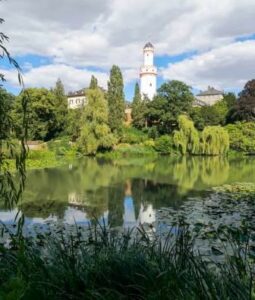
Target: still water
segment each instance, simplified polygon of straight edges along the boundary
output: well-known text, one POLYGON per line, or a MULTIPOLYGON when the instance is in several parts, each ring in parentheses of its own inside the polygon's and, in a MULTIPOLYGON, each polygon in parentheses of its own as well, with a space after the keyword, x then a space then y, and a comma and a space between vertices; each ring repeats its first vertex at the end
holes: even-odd
POLYGON ((25 216, 26 226, 41 226, 55 222, 69 224, 87 225, 93 219, 103 220, 112 227, 132 227, 139 224, 151 224, 155 222, 157 217, 157 211, 162 208, 171 208, 175 210, 181 209, 183 204, 191 199, 201 199, 209 192, 211 187, 217 186, 228 183, 243 182, 250 182, 255 183, 255 158, 250 157, 231 159, 213 157, 171 158, 167 157, 155 158, 138 157, 121 159, 114 161, 106 161, 102 159, 86 158, 60 168, 28 171, 26 189, 24 193, 22 202, 12 211, 5 210, 4 206, 0 205, 0 220, 8 225, 12 223, 19 208, 25 216))

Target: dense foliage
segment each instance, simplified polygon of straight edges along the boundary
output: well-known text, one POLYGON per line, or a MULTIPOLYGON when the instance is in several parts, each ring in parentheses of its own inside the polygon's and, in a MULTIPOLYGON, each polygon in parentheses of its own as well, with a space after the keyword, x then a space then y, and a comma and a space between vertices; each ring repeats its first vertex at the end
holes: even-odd
POLYGON ((227 153, 229 149, 229 136, 226 130, 223 128, 219 126, 209 126, 205 127, 202 133, 202 141, 201 150, 202 154, 207 155, 222 155, 227 153))
POLYGON ((171 136, 167 135, 163 135, 157 139, 156 138, 154 147, 156 151, 162 154, 169 154, 173 152, 173 140, 171 136))
POLYGON ((64 133, 66 129, 67 125, 67 98, 65 92, 64 86, 60 79, 58 79, 55 86, 52 91, 54 95, 54 103, 56 114, 56 122, 57 122, 56 127, 57 133, 56 131, 55 136, 58 136, 64 133))
POLYGON ((191 154, 214 155, 222 155, 227 153, 229 149, 229 136, 226 130, 219 126, 209 126, 205 127, 201 134, 197 130, 194 126, 194 124, 186 115, 182 115, 178 118, 179 130, 174 132, 174 143, 176 147, 183 155, 187 153, 191 154))
POLYGON ((178 127, 177 119, 179 115, 186 112, 190 112, 194 98, 190 90, 190 87, 184 83, 179 81, 174 80, 169 82, 163 83, 154 99, 148 103, 148 112, 146 113, 148 121, 149 126, 157 126, 158 130, 161 134, 174 132, 172 131, 178 127))
POLYGON ((47 141, 57 136, 59 131, 58 122, 58 109, 53 92, 50 91, 44 88, 29 88, 21 93, 17 98, 15 105, 15 112, 14 116, 17 121, 18 126, 22 129, 21 119, 22 111, 22 101, 28 96, 27 111, 28 125, 29 123, 28 132, 28 139, 35 140, 43 140, 47 141))
MULTIPOLYGON (((27 97, 24 98, 21 104, 21 118, 22 128, 19 133, 20 141, 14 141, 13 139, 17 134, 17 128, 16 123, 12 116, 13 101, 14 97, 3 89, 1 84, 5 79, 4 74, 0 72, 0 203, 4 203, 6 208, 12 209, 14 205, 18 202, 25 185, 26 174, 25 173, 26 166, 25 165, 26 151, 25 144, 27 129, 26 109, 27 105, 27 97), (10 161, 14 161, 16 174, 15 175, 10 172, 10 161)), ((21 86, 23 86, 23 82, 19 65, 12 57, 5 45, 9 38, 0 30, 0 61, 6 57, 9 63, 16 68, 18 80, 21 86)), ((4 21, 0 16, 0 26, 4 21)), ((20 224, 22 223, 22 218, 20 224)))
POLYGON ((234 124, 230 124, 225 127, 229 134, 230 142, 230 148, 233 150, 240 152, 251 153, 255 153, 255 123, 253 122, 238 122, 234 124))
POLYGON ((81 128, 81 134, 78 142, 80 151, 85 154, 96 154, 97 151, 101 149, 109 149, 115 144, 115 139, 108 125, 108 111, 107 102, 102 91, 98 89, 92 89, 87 91, 87 104, 84 109, 82 120, 83 124, 81 128))
POLYGON ((188 117, 184 115, 180 115, 178 119, 179 129, 179 131, 175 131, 174 136, 174 141, 176 148, 180 150, 180 151, 183 155, 187 153, 194 154, 198 154, 200 151, 200 147, 199 134, 198 132, 195 128, 193 123, 188 117))
POLYGON ((193 107, 190 113, 191 118, 194 122, 196 128, 200 130, 203 130, 205 126, 215 126, 220 125, 224 126, 226 124, 229 112, 234 106, 236 103, 236 98, 234 94, 232 93, 228 93, 224 95, 223 99, 210 106, 206 105, 201 107, 193 107))
POLYGON ((123 79, 121 71, 119 67, 115 65, 111 68, 110 75, 110 79, 108 83, 108 91, 107 96, 109 111, 109 125, 111 129, 113 132, 120 131, 122 127, 124 121, 125 115, 124 116, 125 107, 125 103, 123 87, 123 79))
POLYGON ((255 79, 254 79, 247 82, 244 88, 239 95, 239 96, 238 100, 234 106, 230 111, 228 115, 228 122, 243 121, 255 121, 255 79))
POLYGON ((142 100, 138 83, 136 83, 135 87, 134 96, 132 104, 132 122, 133 126, 139 129, 145 128, 147 125, 146 115, 147 109, 148 100, 146 98, 142 100))
POLYGON ((94 89, 98 88, 98 83, 97 78, 93 75, 92 75, 89 87, 89 89, 94 89))

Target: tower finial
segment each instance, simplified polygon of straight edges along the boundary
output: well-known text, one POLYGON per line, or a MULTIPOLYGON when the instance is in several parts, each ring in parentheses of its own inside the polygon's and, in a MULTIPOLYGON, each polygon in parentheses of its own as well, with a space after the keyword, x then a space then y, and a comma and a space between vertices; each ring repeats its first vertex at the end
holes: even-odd
POLYGON ((151 42, 147 42, 144 47, 144 49, 147 48, 154 48, 154 47, 151 42))

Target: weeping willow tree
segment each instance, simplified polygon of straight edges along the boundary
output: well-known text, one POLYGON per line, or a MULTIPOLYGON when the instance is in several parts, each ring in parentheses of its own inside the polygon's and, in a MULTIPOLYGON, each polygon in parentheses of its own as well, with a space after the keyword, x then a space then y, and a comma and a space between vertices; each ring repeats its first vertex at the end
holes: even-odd
POLYGON ((229 149, 229 136, 227 131, 223 127, 219 126, 209 126, 205 127, 201 134, 197 131, 192 120, 191 120, 185 115, 180 115, 178 119, 179 131, 175 131, 174 136, 174 145, 183 155, 188 154, 217 155, 222 155, 227 153, 229 149))
POLYGON ((174 136, 174 143, 177 149, 179 149, 182 154, 185 155, 186 153, 193 154, 197 154, 199 153, 200 145, 199 133, 198 132, 194 126, 194 123, 185 115, 180 115, 178 119, 179 131, 175 131, 174 136))
POLYGON ((205 155, 222 155, 227 153, 229 149, 229 137, 228 133, 223 127, 219 126, 206 126, 202 132, 201 137, 201 153, 205 155))

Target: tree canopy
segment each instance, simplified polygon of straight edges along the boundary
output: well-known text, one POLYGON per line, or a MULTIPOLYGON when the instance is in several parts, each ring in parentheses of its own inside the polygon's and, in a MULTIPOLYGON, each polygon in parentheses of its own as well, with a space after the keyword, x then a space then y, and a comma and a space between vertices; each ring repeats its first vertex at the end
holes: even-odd
POLYGON ((125 118, 125 103, 123 87, 124 89, 123 80, 123 79, 121 71, 119 67, 115 65, 112 66, 110 73, 110 79, 108 83, 108 91, 107 95, 109 111, 109 125, 111 129, 113 132, 118 131, 121 129, 125 118))
POLYGON ((14 117, 21 130, 22 126, 21 118, 22 120, 22 100, 28 96, 27 110, 28 128, 28 138, 32 140, 43 140, 47 141, 57 136, 59 132, 57 114, 57 105, 56 105, 54 93, 44 88, 30 88, 21 92, 21 94, 16 98, 14 117))
POLYGON ((98 82, 97 78, 93 75, 91 77, 90 86, 89 84, 89 89, 94 89, 98 88, 98 82))
POLYGON ((97 150, 102 149, 108 149, 112 147, 115 141, 114 137, 111 133, 110 127, 108 125, 108 112, 107 101, 105 100, 103 92, 99 88, 93 89, 87 91, 87 104, 84 108, 82 119, 83 124, 81 128, 81 134, 79 140, 78 139, 79 148, 82 153, 87 155, 96 154, 97 150))
POLYGON ((240 92, 238 100, 234 106, 230 111, 228 115, 227 119, 229 123, 237 121, 255 121, 255 79, 248 81, 245 85, 244 89, 240 92))
POLYGON ((194 98, 189 86, 180 81, 174 80, 165 83, 158 89, 158 93, 154 98, 148 105, 147 119, 150 126, 156 125, 160 133, 170 133, 179 126, 177 120, 179 115, 186 112, 190 112, 194 98))
POLYGON ((135 86, 134 96, 132 104, 132 122, 133 126, 139 129, 141 129, 145 127, 146 125, 146 119, 147 105, 148 101, 145 99, 142 100, 140 92, 139 84, 137 82, 135 86))
POLYGON ((58 79, 55 86, 53 90, 54 98, 54 104, 56 112, 56 122, 57 120, 56 131, 59 131, 55 134, 57 135, 60 134, 65 131, 67 124, 67 115, 68 109, 67 98, 65 94, 64 86, 61 80, 59 79, 58 79))

